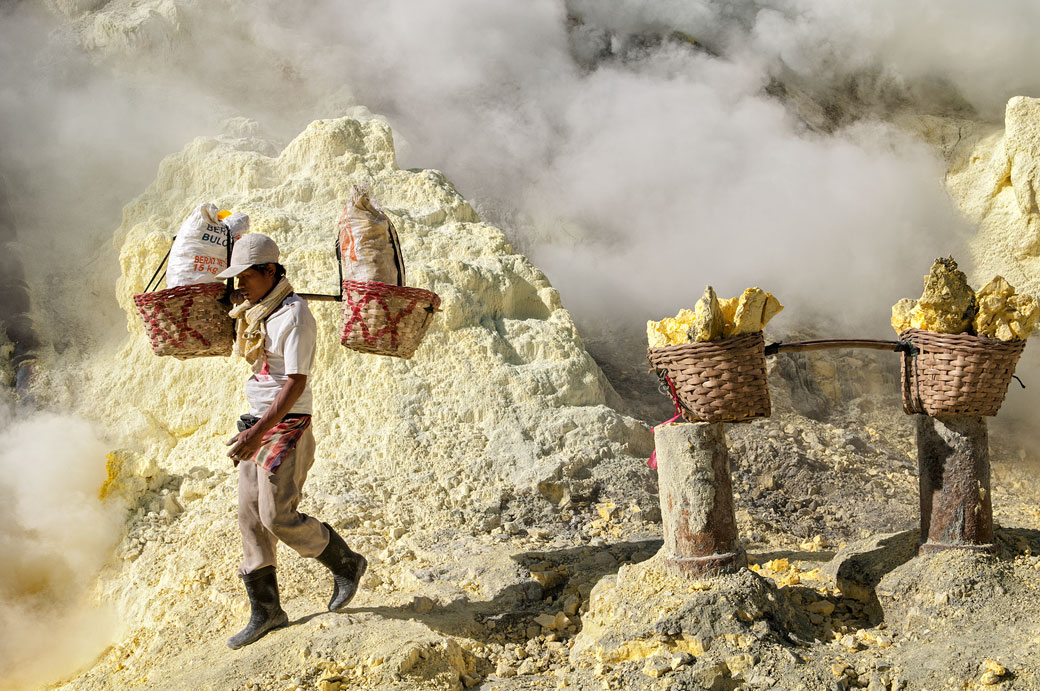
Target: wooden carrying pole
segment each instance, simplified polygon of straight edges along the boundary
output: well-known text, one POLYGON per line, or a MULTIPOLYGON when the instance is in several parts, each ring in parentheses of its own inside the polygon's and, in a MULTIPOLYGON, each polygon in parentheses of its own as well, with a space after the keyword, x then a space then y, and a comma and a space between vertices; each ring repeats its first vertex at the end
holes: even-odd
POLYGON ((305 293, 298 293, 299 297, 309 301, 329 301, 342 302, 342 295, 329 295, 305 293))
POLYGON ((894 352, 905 351, 910 347, 908 343, 901 341, 892 341, 868 339, 819 339, 787 343, 779 342, 765 346, 765 352, 766 356, 775 355, 781 352, 806 352, 833 349, 851 348, 880 350, 894 352))

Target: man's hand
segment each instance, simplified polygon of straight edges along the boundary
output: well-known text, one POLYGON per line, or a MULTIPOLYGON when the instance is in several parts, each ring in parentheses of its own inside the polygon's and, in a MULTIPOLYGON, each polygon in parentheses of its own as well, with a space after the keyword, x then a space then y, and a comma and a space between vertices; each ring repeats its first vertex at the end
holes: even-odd
POLYGON ((230 439, 226 444, 233 447, 227 454, 229 458, 238 461, 243 461, 251 459, 261 445, 263 434, 258 425, 254 426, 242 432, 240 432, 230 439))
POLYGON ((251 458, 261 446, 262 438, 267 431, 277 425, 291 409, 306 387, 306 375, 298 374, 289 374, 287 380, 279 391, 269 409, 253 427, 237 434, 225 444, 233 447, 227 456, 237 461, 247 460, 251 458))

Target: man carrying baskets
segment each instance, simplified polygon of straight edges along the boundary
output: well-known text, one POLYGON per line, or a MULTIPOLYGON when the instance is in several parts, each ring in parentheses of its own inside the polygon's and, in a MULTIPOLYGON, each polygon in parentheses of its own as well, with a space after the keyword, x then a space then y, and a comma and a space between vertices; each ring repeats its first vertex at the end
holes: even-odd
POLYGON ((251 605, 251 615, 246 627, 227 642, 235 650, 256 641, 270 630, 287 625, 288 619, 280 604, 276 574, 276 545, 280 540, 305 557, 316 557, 333 575, 334 591, 327 608, 332 612, 345 606, 353 597, 368 564, 364 557, 351 551, 330 525, 297 511, 303 485, 314 459, 315 443, 310 427, 312 399, 308 378, 315 357, 316 323, 305 301, 295 294, 279 261, 279 250, 273 239, 261 234, 247 234, 235 243, 229 267, 217 276, 237 279, 239 297, 245 298, 230 311, 236 326, 234 352, 249 361, 253 371, 246 383, 246 394, 251 410, 238 421, 238 433, 227 443, 232 447, 228 455, 238 467, 238 519, 242 537, 244 557, 239 571, 251 605))

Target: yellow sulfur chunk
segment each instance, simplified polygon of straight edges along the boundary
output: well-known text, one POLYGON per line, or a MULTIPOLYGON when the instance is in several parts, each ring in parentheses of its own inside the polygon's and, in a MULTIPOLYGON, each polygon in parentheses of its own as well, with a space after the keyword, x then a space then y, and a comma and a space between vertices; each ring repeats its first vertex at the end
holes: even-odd
POLYGON ((967 281, 965 274, 958 269, 956 261, 951 257, 938 259, 933 263, 929 275, 925 277, 924 292, 911 311, 911 327, 941 333, 955 334, 967 332, 971 327, 975 309, 975 295, 967 281))
POLYGON ((775 296, 767 292, 766 295, 766 300, 761 317, 761 325, 763 329, 774 316, 784 309, 783 305, 779 301, 775 296))
POLYGON ((996 276, 976 294, 977 312, 974 321, 974 329, 976 334, 1006 341, 1011 340, 1024 340, 1031 334, 1040 318, 1040 304, 1034 296, 1025 294, 1015 295, 1015 289, 1002 276, 996 276))
POLYGON ((758 332, 762 330, 771 318, 784 308, 775 297, 757 287, 753 287, 744 291, 738 300, 730 332, 725 334, 726 337, 758 332))
POLYGON ((647 321, 647 328, 648 340, 650 347, 661 347, 669 345, 676 345, 688 342, 687 334, 696 317, 695 311, 684 308, 679 311, 675 318, 667 318, 657 322, 647 321))
POLYGON ((655 348, 692 342, 701 342, 761 331, 771 318, 784 309, 777 298, 757 287, 747 289, 739 298, 719 299, 711 286, 707 286, 704 294, 693 310, 683 309, 673 318, 647 322, 647 335, 649 347, 655 348))
POLYGON ((1012 328, 1018 338, 1024 340, 1035 330, 1040 320, 1040 302, 1034 295, 1024 294, 1017 294, 1008 299, 1009 310, 1013 310, 1016 317, 1011 323, 1012 328))
POLYGON ((916 305, 917 301, 910 298, 905 298, 898 301, 892 308, 891 324, 897 335, 911 327, 911 312, 916 305))
POLYGON ((118 478, 122 469, 123 463, 121 458, 116 452, 110 452, 106 457, 106 479, 99 488, 98 495, 98 499, 104 499, 116 489, 118 478))
POLYGON ((688 330, 688 342, 706 342, 722 338, 724 325, 722 312, 715 292, 710 285, 705 288, 704 294, 696 304, 694 310, 695 318, 688 330))
POLYGON ((650 348, 657 348, 669 345, 667 336, 659 327, 662 322, 648 320, 647 325, 647 334, 648 344, 650 348))
POLYGON ((745 290, 738 302, 731 336, 757 332, 761 330, 762 315, 766 301, 765 293, 756 287, 745 290))
POLYGON ((719 299, 720 308, 722 312, 724 324, 724 337, 732 334, 733 330, 735 317, 739 300, 739 297, 719 299))
POLYGON ((1002 678, 1008 674, 1007 669, 1002 665, 992 660, 986 659, 983 665, 983 672, 980 679, 981 684, 987 686, 996 685, 1000 683, 1002 678))

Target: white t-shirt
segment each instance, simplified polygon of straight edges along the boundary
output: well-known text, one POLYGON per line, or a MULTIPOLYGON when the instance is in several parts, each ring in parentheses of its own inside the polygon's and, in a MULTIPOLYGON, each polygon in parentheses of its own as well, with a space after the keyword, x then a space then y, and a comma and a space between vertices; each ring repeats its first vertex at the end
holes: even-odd
POLYGON ((251 407, 251 414, 258 417, 266 413, 291 374, 308 375, 306 387, 289 412, 303 414, 312 414, 312 395, 309 375, 314 362, 317 330, 316 323, 305 300, 294 294, 286 298, 278 309, 270 315, 266 321, 265 359, 258 359, 253 366, 254 372, 246 382, 246 395, 251 407))

